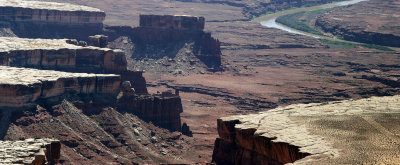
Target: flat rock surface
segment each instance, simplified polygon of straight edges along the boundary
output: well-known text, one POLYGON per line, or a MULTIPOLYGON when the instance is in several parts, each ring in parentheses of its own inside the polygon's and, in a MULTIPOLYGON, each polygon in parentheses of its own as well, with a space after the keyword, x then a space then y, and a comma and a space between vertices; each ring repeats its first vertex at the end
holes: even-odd
POLYGON ((313 154, 294 163, 303 164, 308 164, 316 161, 323 164, 362 164, 366 163, 377 164, 384 163, 395 164, 400 163, 400 150, 399 146, 400 142, 400 95, 396 96, 382 97, 373 97, 368 99, 339 101, 335 102, 306 104, 296 104, 284 107, 281 107, 257 114, 236 116, 221 119, 225 121, 238 120, 242 123, 236 125, 235 128, 242 129, 248 129, 252 128, 257 129, 255 134, 269 138, 275 138, 274 142, 282 142, 291 144, 299 147, 301 152, 313 154))
POLYGON ((56 71, 46 70, 31 69, 25 68, 20 68, 4 66, 0 66, 0 84, 23 85, 30 85, 38 83, 40 83, 43 81, 55 81, 61 78, 84 77, 116 77, 120 75, 108 74, 99 74, 77 73, 73 73, 56 71))
POLYGON ((53 10, 66 11, 79 11, 98 12, 103 12, 99 9, 86 6, 76 5, 65 3, 45 2, 36 1, 16 0, 0 0, 0 7, 16 7, 20 8, 39 9, 53 10))
POLYGON ((68 44, 66 39, 29 39, 25 38, 9 37, 0 37, 0 52, 5 52, 17 50, 48 50, 69 49, 92 49, 107 50, 112 50, 110 49, 106 48, 90 47, 92 46, 87 47, 77 46, 72 44, 68 44))

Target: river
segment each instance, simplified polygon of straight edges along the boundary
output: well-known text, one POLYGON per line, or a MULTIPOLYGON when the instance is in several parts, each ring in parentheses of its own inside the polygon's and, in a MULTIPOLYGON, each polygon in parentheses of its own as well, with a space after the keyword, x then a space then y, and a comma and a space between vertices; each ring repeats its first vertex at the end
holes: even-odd
POLYGON ((332 3, 315 6, 309 7, 296 8, 282 11, 270 14, 268 14, 255 18, 253 21, 259 22, 262 25, 267 27, 280 29, 288 32, 297 34, 310 36, 316 38, 325 38, 325 37, 300 31, 297 30, 278 23, 277 24, 276 19, 280 16, 286 15, 299 12, 306 11, 311 11, 321 9, 327 9, 341 6, 345 6, 355 4, 364 1, 369 1, 367 0, 350 0, 348 1, 336 2, 332 3))

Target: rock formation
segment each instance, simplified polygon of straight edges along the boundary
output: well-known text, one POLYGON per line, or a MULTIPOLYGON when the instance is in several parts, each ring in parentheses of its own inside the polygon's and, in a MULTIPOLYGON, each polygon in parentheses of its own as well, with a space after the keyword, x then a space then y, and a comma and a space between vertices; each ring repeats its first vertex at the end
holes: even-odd
POLYGON ((33 165, 54 164, 59 164, 61 144, 58 140, 48 139, 27 139, 23 141, 0 141, 0 164, 20 164, 33 165))
POLYGON ((78 73, 71 73, 55 71, 20 68, 0 66, 0 109, 4 109, 4 107, 31 107, 36 105, 39 100, 47 99, 51 98, 62 102, 59 97, 65 94, 84 95, 89 95, 104 96, 112 99, 116 97, 120 90, 120 82, 121 80, 119 75, 114 75, 78 73))
POLYGON ((387 97, 374 97, 366 99, 341 101, 325 103, 303 104, 296 104, 285 107, 281 107, 257 114, 227 117, 218 120, 218 129, 219 137, 216 141, 212 160, 218 164, 284 164, 288 163, 305 164, 358 164, 398 162, 395 157, 400 151, 390 152, 396 150, 394 147, 385 148, 394 142, 400 142, 396 133, 400 130, 400 126, 396 117, 400 113, 399 102, 400 96, 391 96, 387 97), (378 143, 382 145, 370 145, 378 143))
POLYGON ((47 69, 72 72, 89 73, 97 73, 120 74, 123 81, 131 81, 133 86, 137 91, 139 93, 147 93, 146 84, 141 71, 131 71, 127 70, 127 64, 124 52, 107 48, 91 47, 83 47, 66 43, 72 40, 60 39, 31 39, 0 37, 0 65, 19 67, 26 67, 42 69, 47 69))
POLYGON ((210 69, 218 70, 221 66, 221 57, 220 44, 218 40, 213 38, 210 32, 203 31, 205 19, 203 17, 183 16, 161 15, 140 15, 140 26, 135 28, 124 26, 114 26, 106 27, 106 34, 109 35, 111 40, 114 40, 121 36, 127 36, 132 39, 134 45, 134 50, 130 50, 132 53, 132 58, 137 59, 148 58, 159 59, 166 55, 169 58, 174 58, 178 53, 177 46, 188 44, 193 42, 193 54, 205 64, 210 69))
POLYGON ((63 3, 33 1, 13 0, 0 0, 0 18, 3 25, 10 28, 17 36, 27 38, 66 38, 64 37, 82 39, 86 40, 89 35, 101 34, 103 27, 103 22, 106 16, 104 12, 98 9, 94 8, 63 3))
POLYGON ((167 92, 162 93, 164 94, 159 95, 155 94, 151 96, 141 95, 142 96, 136 95, 127 95, 123 97, 119 100, 118 106, 118 110, 127 112, 132 113, 138 116, 142 119, 146 121, 152 122, 156 125, 161 127, 166 128, 172 131, 181 131, 181 122, 180 115, 183 111, 182 107, 181 98, 177 95, 167 92))
POLYGON ((204 30, 205 22, 205 18, 203 17, 186 16, 168 15, 140 15, 140 27, 155 28, 171 29, 180 30, 185 30, 202 31, 204 30))
POLYGON ((103 48, 107 47, 108 43, 108 36, 100 35, 96 35, 94 36, 89 36, 89 45, 97 47, 103 48))

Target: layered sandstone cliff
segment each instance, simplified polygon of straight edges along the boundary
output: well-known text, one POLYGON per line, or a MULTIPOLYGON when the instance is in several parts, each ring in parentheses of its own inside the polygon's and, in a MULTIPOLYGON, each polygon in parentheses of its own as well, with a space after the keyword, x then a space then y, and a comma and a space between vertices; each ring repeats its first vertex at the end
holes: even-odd
POLYGON ((23 141, 0 141, 0 164, 18 164, 33 165, 54 164, 59 164, 61 144, 58 140, 48 139, 27 139, 23 141))
POLYGON ((0 65, 18 67, 25 67, 43 69, 85 73, 96 73, 119 74, 124 81, 131 81, 133 86, 138 93, 147 93, 146 83, 141 71, 131 71, 127 70, 127 64, 124 52, 107 48, 91 47, 84 47, 71 44, 68 44, 66 39, 30 39, 10 37, 0 37, 0 65))
POLYGON ((120 90, 120 82, 121 80, 119 75, 114 75, 78 73, 71 73, 55 71, 20 68, 4 66, 0 66, 0 105, 1 109, 8 107, 28 107, 35 106, 41 100, 51 99, 61 101, 63 101, 58 99, 64 99, 60 96, 67 94, 78 95, 90 95, 103 96, 107 98, 112 99, 116 97, 120 90))
POLYGON ((139 96, 125 97, 120 99, 118 105, 118 110, 127 112, 132 113, 144 120, 153 122, 154 124, 163 128, 166 128, 172 131, 182 131, 181 120, 180 115, 183 111, 182 106, 181 99, 179 95, 174 94, 167 92, 163 92, 165 93, 161 95, 157 95, 148 96, 150 95, 144 96, 146 95, 139 96))
POLYGON ((10 27, 15 34, 20 37, 37 38, 72 38, 87 39, 87 36, 101 33, 103 26, 103 22, 106 16, 104 12, 98 9, 94 8, 63 3, 33 1, 13 0, 0 0, 0 16, 1 24, 7 27, 10 27))
POLYGON ((140 15, 140 27, 155 28, 173 29, 178 30, 187 30, 202 31, 204 30, 205 22, 205 18, 203 17, 188 16, 170 15, 140 15))
POLYGON ((400 112, 399 104, 400 96, 392 96, 388 97, 374 97, 366 99, 341 101, 325 103, 305 104, 298 104, 285 107, 281 107, 257 114, 227 117, 218 120, 218 129, 219 137, 216 141, 212 160, 218 164, 284 164, 288 163, 301 164, 375 164, 386 163, 395 164, 400 162, 396 157, 400 152, 397 147, 390 144, 400 142, 398 135, 400 128, 398 117, 400 112))

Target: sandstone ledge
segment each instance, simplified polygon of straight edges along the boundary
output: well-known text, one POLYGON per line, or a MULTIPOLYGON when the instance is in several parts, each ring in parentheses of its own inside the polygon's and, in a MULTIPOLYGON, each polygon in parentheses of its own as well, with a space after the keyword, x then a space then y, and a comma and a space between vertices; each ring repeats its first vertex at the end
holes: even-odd
POLYGON ((0 65, 19 67, 29 67, 67 71, 97 73, 119 73, 127 71, 127 64, 125 55, 122 51, 96 47, 84 47, 71 44, 68 44, 66 39, 32 39, 8 37, 0 37, 0 65))
POLYGON ((47 2, 37 1, 16 0, 0 0, 0 7, 11 7, 20 8, 39 9, 55 10, 66 11, 84 11, 99 12, 103 12, 99 9, 86 6, 75 5, 66 3, 47 2))
POLYGON ((400 116, 400 96, 394 96, 390 97, 374 97, 366 99, 324 103, 306 104, 299 104, 282 107, 258 114, 227 117, 218 120, 218 130, 220 138, 216 142, 213 156, 213 160, 219 164, 225 164, 221 162, 241 163, 242 162, 253 162, 254 164, 273 163, 283 164, 287 163, 304 164, 334 164, 393 163, 395 164, 400 162, 399 156, 400 151, 393 143, 400 144, 400 125, 398 117, 400 116), (232 157, 229 153, 238 155, 232 157), (225 159, 230 156, 234 159, 225 159))
POLYGON ((39 165, 47 163, 52 164, 56 164, 60 158, 60 153, 61 145, 58 140, 48 139, 27 139, 23 141, 0 141, 0 164, 28 164, 39 165))
POLYGON ((34 105, 35 102, 40 99, 45 99, 57 97, 67 93, 72 94, 90 95, 91 94, 116 96, 120 89, 120 76, 111 74, 98 74, 76 73, 59 72, 59 71, 42 70, 10 67, 4 66, 0 66, 0 107, 21 107, 34 105))

